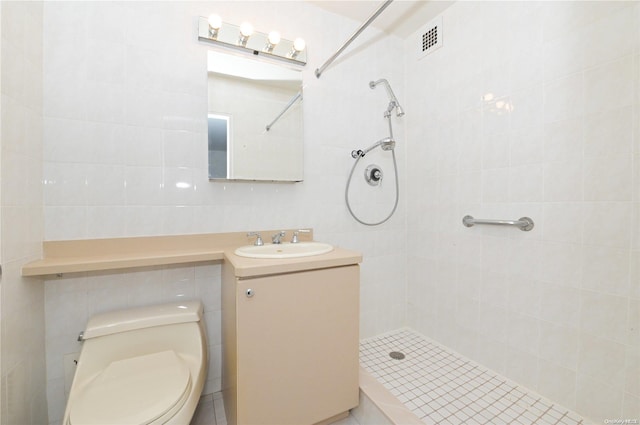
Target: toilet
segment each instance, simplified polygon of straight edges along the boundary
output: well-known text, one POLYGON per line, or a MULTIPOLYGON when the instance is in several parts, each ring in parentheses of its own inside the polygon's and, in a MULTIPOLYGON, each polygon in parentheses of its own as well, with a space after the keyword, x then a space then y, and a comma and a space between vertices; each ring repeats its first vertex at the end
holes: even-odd
POLYGON ((208 359, 206 333, 203 318, 203 307, 201 301, 187 301, 104 313, 92 317, 80 337, 83 343, 65 412, 63 425, 94 425, 189 424, 196 408, 206 379, 208 359))

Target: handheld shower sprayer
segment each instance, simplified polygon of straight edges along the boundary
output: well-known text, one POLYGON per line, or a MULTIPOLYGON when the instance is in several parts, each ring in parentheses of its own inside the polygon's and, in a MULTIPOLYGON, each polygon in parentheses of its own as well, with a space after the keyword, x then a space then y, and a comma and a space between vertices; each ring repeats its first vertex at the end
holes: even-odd
POLYGON ((396 111, 396 116, 401 117, 405 114, 403 109, 400 105, 387 80, 385 79, 378 79, 380 80, 370 82, 369 85, 371 89, 374 89, 377 85, 382 83, 385 87, 390 100, 387 110, 385 112, 385 117, 389 117, 394 108, 396 111))
POLYGON ((395 140, 389 137, 387 137, 378 141, 364 150, 355 150, 350 153, 353 158, 363 157, 372 150, 380 146, 382 150, 389 151, 395 149, 395 140))

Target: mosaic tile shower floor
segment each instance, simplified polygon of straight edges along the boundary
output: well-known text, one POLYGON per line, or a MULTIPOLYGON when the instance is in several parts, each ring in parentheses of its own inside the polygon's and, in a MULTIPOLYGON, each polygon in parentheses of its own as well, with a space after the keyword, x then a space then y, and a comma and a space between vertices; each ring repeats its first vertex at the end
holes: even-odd
POLYGON ((486 368, 481 366, 410 330, 401 330, 364 340, 360 344, 360 364, 426 424, 459 425, 496 425, 505 424, 528 425, 585 425, 590 423, 572 411, 550 401, 486 368), (405 357, 400 361, 389 356, 392 351, 404 353, 405 357))

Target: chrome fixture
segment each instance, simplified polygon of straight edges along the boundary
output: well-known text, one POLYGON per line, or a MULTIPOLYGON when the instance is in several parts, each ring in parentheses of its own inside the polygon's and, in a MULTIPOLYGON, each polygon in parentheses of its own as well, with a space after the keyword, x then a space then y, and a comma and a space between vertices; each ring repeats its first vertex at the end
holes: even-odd
POLYGON ((388 95, 390 99, 390 102, 387 109, 384 114, 385 117, 388 117, 395 108, 396 112, 396 116, 401 118, 404 114, 404 110, 400 105, 387 80, 385 79, 379 79, 379 80, 370 82, 369 85, 371 89, 375 89, 377 85, 382 83, 385 87, 388 95))
POLYGON ((367 153, 374 149, 378 147, 385 151, 394 150, 396 141, 389 137, 387 137, 378 141, 369 147, 364 150, 353 150, 351 153, 352 158, 364 157, 367 153))
POLYGON ((394 0, 386 0, 356 31, 337 51, 337 52, 328 59, 321 67, 316 69, 315 72, 316 77, 319 78, 326 68, 348 47, 354 39, 358 37, 392 2, 394 0))
POLYGON ((532 219, 528 217, 522 217, 518 220, 498 220, 480 219, 476 219, 470 215, 466 215, 462 221, 464 226, 468 227, 472 227, 476 224, 499 225, 506 225, 518 227, 521 231, 531 231, 534 227, 534 223, 532 219))
POLYGON ((299 91, 298 93, 291 98, 287 104, 283 109, 274 119, 274 120, 265 127, 266 131, 270 131, 271 127, 292 107, 295 103, 297 101, 302 99, 302 91, 299 91))
POLYGON ((267 39, 267 43, 264 49, 265 52, 270 53, 271 53, 276 45, 280 42, 281 38, 280 33, 276 31, 271 31, 268 35, 267 39))
MULTIPOLYGON (((379 140, 369 147, 363 150, 355 150, 351 152, 351 156, 356 160, 352 167, 351 171, 348 178, 345 190, 345 201, 349 212, 355 220, 364 225, 373 226, 381 224, 387 221, 393 215, 397 208, 399 200, 399 188, 397 163, 395 155, 395 148, 396 144, 393 133, 391 117, 391 113, 395 108, 397 117, 401 117, 405 114, 386 79, 380 79, 369 83, 370 88, 375 88, 378 84, 383 83, 387 89, 390 100, 389 105, 383 116, 388 120, 389 136, 379 140), (391 151, 393 161, 395 178, 395 200, 394 205, 390 213, 382 220, 375 222, 366 222, 357 217, 351 207, 349 199, 349 190, 351 181, 356 167, 360 159, 378 146, 384 151, 391 151)), ((382 180, 383 176, 381 168, 374 164, 370 164, 365 171, 365 181, 372 186, 379 186, 382 180)))
POLYGON ((240 34, 238 40, 238 45, 245 47, 249 38, 253 33, 253 27, 250 23, 246 22, 243 22, 240 26, 240 34))
POLYGON ((383 172, 380 166, 374 164, 370 164, 365 170, 364 175, 365 173, 365 179, 368 184, 372 186, 377 186, 381 184, 383 176, 383 172))
POLYGON ((312 231, 308 229, 300 229, 298 230, 293 232, 291 243, 299 243, 299 237, 298 239, 299 233, 309 233, 312 231))
POLYGON ((281 239, 285 236, 286 232, 285 231, 281 231, 273 235, 272 236, 272 243, 275 244, 282 244, 281 239))
POLYGON ((213 14, 211 15, 210 15, 208 19, 209 33, 209 37, 216 40, 220 29, 222 25, 222 21, 219 15, 213 14))
POLYGON ((264 244, 264 243, 261 237, 260 233, 256 232, 249 232, 248 234, 247 232, 247 237, 257 236, 254 244, 256 246, 263 246, 264 244))
POLYGON ((281 60, 300 65, 306 65, 306 42, 301 38, 297 38, 293 41, 281 38, 280 33, 276 31, 272 31, 268 34, 255 31, 250 23, 245 22, 238 26, 223 22, 220 16, 213 14, 207 18, 199 17, 198 39, 218 46, 248 53, 255 56, 263 55, 269 58, 281 60))
POLYGON ((294 59, 304 50, 306 46, 306 42, 301 38, 296 38, 293 43, 291 50, 288 55, 289 58, 294 59))

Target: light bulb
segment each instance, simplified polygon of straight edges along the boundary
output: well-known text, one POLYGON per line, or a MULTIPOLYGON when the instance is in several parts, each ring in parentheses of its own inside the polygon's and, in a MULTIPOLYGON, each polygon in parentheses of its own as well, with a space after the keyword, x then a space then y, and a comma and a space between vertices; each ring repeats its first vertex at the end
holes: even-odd
POLYGON ((222 20, 220 16, 216 14, 211 14, 208 19, 208 22, 211 29, 219 30, 222 24, 222 20))
POLYGON ((249 37, 251 36, 253 32, 253 28, 251 24, 247 22, 245 22, 240 25, 240 32, 243 37, 249 37))
POLYGON ((278 44, 280 42, 281 38, 280 34, 276 31, 271 31, 268 35, 268 43, 274 46, 278 44))
POLYGON ((295 51, 300 52, 305 49, 306 45, 304 39, 300 38, 297 38, 294 40, 293 47, 295 51))

